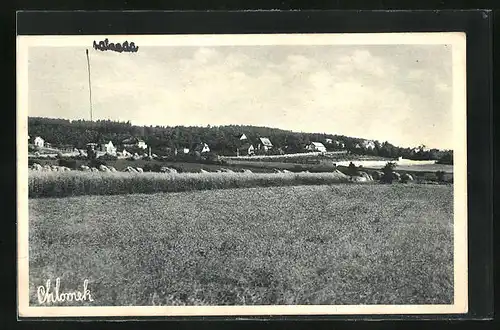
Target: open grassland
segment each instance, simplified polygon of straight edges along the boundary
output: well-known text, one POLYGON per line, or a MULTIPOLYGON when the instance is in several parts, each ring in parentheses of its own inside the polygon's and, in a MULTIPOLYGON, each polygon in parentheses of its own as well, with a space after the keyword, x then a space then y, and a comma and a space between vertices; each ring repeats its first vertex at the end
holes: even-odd
POLYGON ((114 195, 136 193, 174 192, 197 190, 205 190, 235 188, 264 187, 278 186, 328 184, 347 182, 349 177, 339 172, 321 173, 183 173, 160 173, 88 172, 73 171, 65 172, 49 172, 29 171, 29 197, 63 197, 85 195, 114 195))
POLYGON ((111 196, 86 196, 63 198, 29 199, 30 302, 38 306, 36 288, 48 279, 61 278, 61 291, 81 289, 84 278, 88 280, 94 302, 72 304, 119 305, 240 305, 275 304, 448 304, 453 302, 453 187, 449 185, 352 185, 276 187, 111 196))
POLYGON ((390 159, 377 156, 363 155, 349 154, 345 152, 328 152, 324 153, 318 152, 309 152, 305 153, 292 154, 278 155, 258 155, 246 156, 230 157, 222 156, 226 160, 237 162, 253 161, 268 162, 295 163, 298 164, 307 164, 314 160, 319 162, 323 160, 334 161, 341 161, 380 160, 392 161, 390 159))
POLYGON ((268 169, 284 169, 293 171, 294 169, 298 168, 301 170, 306 170, 318 172, 332 171, 335 167, 333 162, 324 163, 320 164, 303 164, 291 162, 268 161, 260 160, 227 160, 227 164, 234 166, 245 167, 253 169, 257 168, 268 169))

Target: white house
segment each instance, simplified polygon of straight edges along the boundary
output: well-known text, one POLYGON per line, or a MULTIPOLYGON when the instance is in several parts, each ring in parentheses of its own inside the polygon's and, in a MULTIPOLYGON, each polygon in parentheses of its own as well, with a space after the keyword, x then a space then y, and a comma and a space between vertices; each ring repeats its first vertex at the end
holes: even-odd
POLYGON ((420 146, 412 149, 410 150, 414 153, 424 152, 428 152, 431 150, 424 145, 422 145, 420 146))
POLYGON ((183 148, 183 152, 184 154, 188 154, 190 150, 189 148, 183 148))
POLYGON ((39 136, 37 136, 34 140, 34 142, 35 146, 40 147, 44 147, 45 142, 44 139, 39 136))
POLYGON ((375 149, 376 146, 374 141, 367 140, 363 142, 363 145, 365 149, 371 149, 371 150, 375 149))
POLYGON ((306 149, 309 151, 322 152, 326 152, 326 148, 322 143, 318 142, 311 142, 310 144, 306 146, 306 149))
POLYGON ((210 150, 209 146, 205 143, 199 143, 195 145, 194 144, 193 149, 192 147, 193 152, 197 152, 202 153, 210 152, 210 150))
POLYGON ((253 155, 255 150, 253 145, 248 143, 245 143, 245 144, 238 148, 237 150, 238 156, 248 156, 253 155))
POLYGON ((269 139, 270 138, 263 137, 258 139, 257 149, 263 149, 264 151, 268 151, 274 147, 269 139))
POLYGON ((334 143, 332 142, 334 141, 330 138, 326 138, 325 141, 325 143, 330 144, 334 143))
POLYGON ((143 140, 135 137, 133 137, 125 140, 121 143, 125 146, 124 147, 132 148, 136 147, 135 148, 147 149, 148 146, 147 145, 143 140))
POLYGON ((241 134, 239 138, 239 140, 247 140, 247 138, 245 134, 241 134))
POLYGON ((101 151, 105 152, 112 155, 116 155, 117 148, 116 150, 116 148, 110 140, 107 144, 102 144, 101 147, 101 151))

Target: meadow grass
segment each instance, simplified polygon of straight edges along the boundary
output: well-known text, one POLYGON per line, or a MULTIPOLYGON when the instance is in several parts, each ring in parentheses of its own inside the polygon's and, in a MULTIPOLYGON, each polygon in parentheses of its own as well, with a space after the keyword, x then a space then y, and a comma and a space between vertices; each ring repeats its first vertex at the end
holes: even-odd
POLYGON ((77 303, 103 306, 146 305, 373 304, 453 304, 453 187, 449 185, 364 185, 352 184, 255 188, 112 196, 85 196, 62 198, 29 199, 30 303, 37 306, 36 288, 48 279, 61 278, 61 291, 81 289, 84 278, 88 280, 94 302, 77 303))
POLYGON ((78 171, 56 172, 29 171, 29 197, 63 197, 85 195, 113 195, 137 193, 175 192, 195 190, 205 190, 235 188, 261 187, 339 183, 348 181, 348 177, 340 172, 310 173, 173 173, 155 173, 151 172, 143 173, 107 172, 84 172, 78 171))

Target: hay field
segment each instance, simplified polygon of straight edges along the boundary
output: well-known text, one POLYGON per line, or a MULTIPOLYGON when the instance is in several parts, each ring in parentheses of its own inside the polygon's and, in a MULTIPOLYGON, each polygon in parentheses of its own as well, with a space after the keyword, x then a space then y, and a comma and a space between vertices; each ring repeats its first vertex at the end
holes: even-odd
POLYGON ((88 279, 94 302, 85 304, 106 305, 245 305, 272 304, 442 304, 453 303, 453 185, 361 185, 353 184, 229 189, 169 193, 29 199, 30 271, 30 302, 37 306, 36 288, 48 279, 61 278, 61 290, 80 289, 84 279, 88 279))
POLYGON ((348 182, 348 177, 340 172, 310 173, 198 173, 156 173, 152 172, 142 173, 107 172, 84 172, 78 171, 54 172, 29 171, 28 182, 28 197, 64 197, 84 195, 113 195, 137 193, 174 192, 197 190, 205 190, 235 188, 264 187, 299 185, 330 184, 348 182))

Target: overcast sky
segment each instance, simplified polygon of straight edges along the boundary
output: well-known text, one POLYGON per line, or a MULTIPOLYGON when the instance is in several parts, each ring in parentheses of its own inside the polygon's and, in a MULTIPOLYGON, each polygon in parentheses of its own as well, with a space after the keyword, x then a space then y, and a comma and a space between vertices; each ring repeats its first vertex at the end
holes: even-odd
MULTIPOLYGON (((89 48, 91 69, 92 93, 94 119, 129 120, 136 125, 209 125, 242 124, 275 127, 297 131, 339 134, 391 142, 400 146, 416 146, 422 144, 432 147, 452 149, 452 78, 451 47, 444 45, 361 45, 303 46, 286 46, 140 47, 137 53, 102 52, 89 48)), ((29 115, 73 119, 89 119, 89 97, 87 64, 84 47, 30 47, 29 52, 29 115)))

